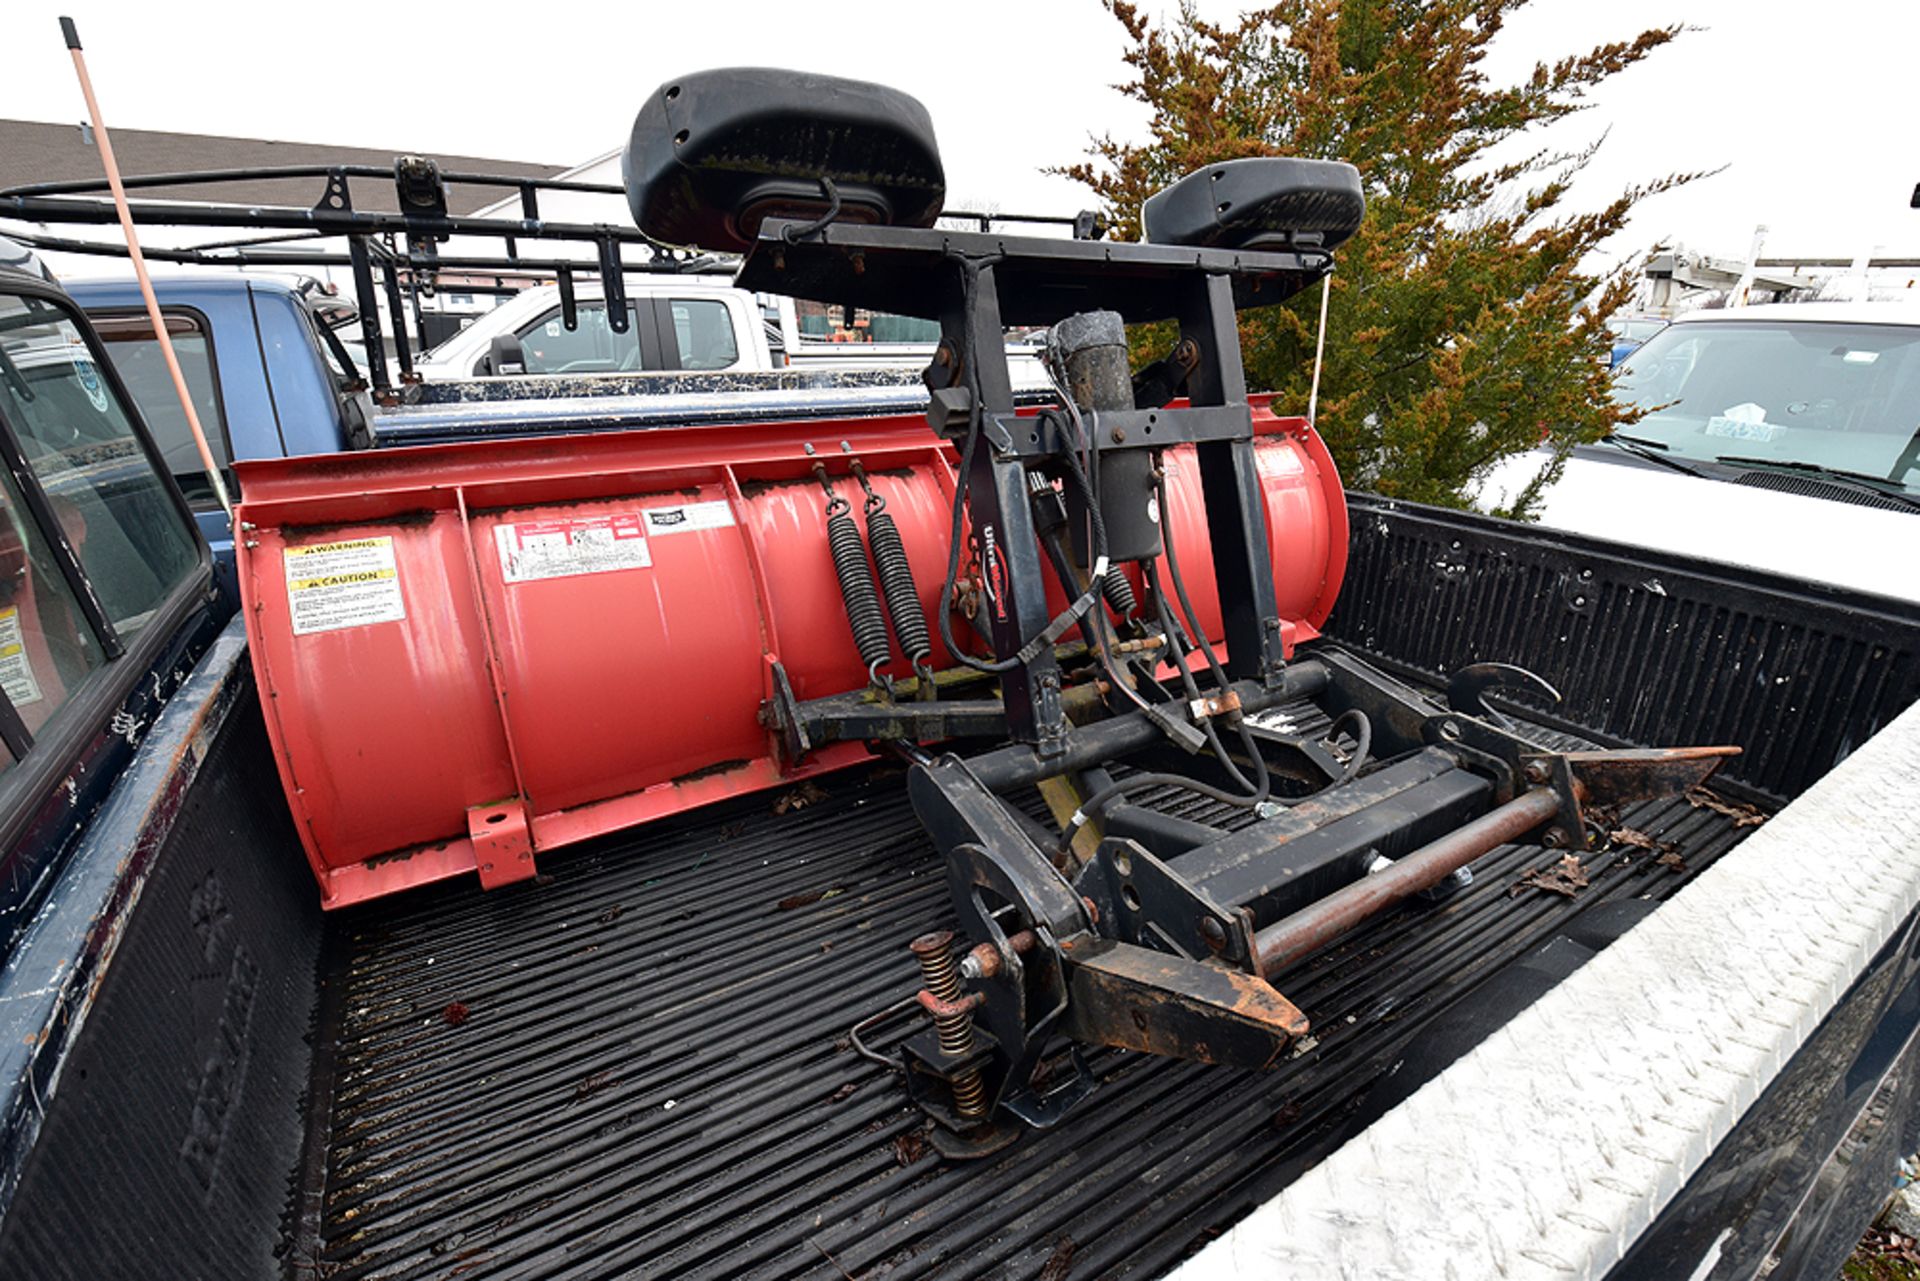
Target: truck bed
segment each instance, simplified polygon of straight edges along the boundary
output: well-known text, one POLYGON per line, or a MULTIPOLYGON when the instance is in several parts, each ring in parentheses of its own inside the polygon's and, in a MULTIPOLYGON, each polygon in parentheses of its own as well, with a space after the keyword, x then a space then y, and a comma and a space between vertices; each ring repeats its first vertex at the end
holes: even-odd
MULTIPOLYGON (((1277 979, 1314 1021, 1314 1043, 1270 1073, 1253 1074, 1106 1051, 1090 1058, 1101 1087, 1062 1125, 975 1164, 946 1163, 913 1140, 922 1123, 891 1072, 854 1052, 848 1029, 918 987, 907 940, 950 919, 944 876, 889 764, 828 777, 805 806, 768 792, 540 857, 539 880, 486 893, 463 881, 323 915, 278 778, 237 626, 168 711, 141 784, 57 899, 62 927, 97 940, 70 978, 71 951, 51 948, 17 1005, 44 997, 56 1038, 24 1042, 23 1126, 4 1153, 17 1184, 0 1231, 0 1274, 81 1280, 152 1272, 211 1277, 1036 1277, 1155 1277, 1308 1172, 1451 1055, 1483 1038, 1556 977, 1545 963, 1684 888, 1753 830, 1678 799, 1617 816, 1655 845, 1588 857, 1590 884, 1566 896, 1518 884, 1560 852, 1509 845, 1480 860, 1472 888, 1436 905, 1414 901, 1277 979)), ((1910 607, 1445 512, 1355 497, 1353 559, 1330 636, 1428 688, 1465 663, 1504 658, 1536 669, 1566 696, 1555 708, 1512 708, 1547 742, 1735 742, 1749 749, 1712 784, 1721 797, 1777 811, 1902 712, 1920 691, 1920 616, 1910 607)), ((1792 1231, 1802 1254, 1852 1242, 1890 1175, 1892 1156, 1826 1171, 1823 1153, 1891 1151, 1912 1118, 1898 1106, 1878 1148, 1841 1147, 1912 1033, 1920 979, 1905 987, 1911 933, 1891 943, 1638 1242, 1628 1277, 1685 1275, 1731 1224, 1746 1260, 1792 1231)))
POLYGON ((908 804, 898 770, 878 767, 797 810, 757 797, 544 862, 542 883, 486 894, 465 886, 366 910, 340 921, 327 962, 322 1039, 338 1055, 323 1124, 325 1157, 313 1237, 299 1245, 327 1277, 796 1277, 1151 1276, 1204 1243, 1325 1153, 1410 1040, 1495 968, 1545 943, 1599 905, 1670 896, 1742 836, 1727 817, 1678 799, 1638 808, 1622 824, 1677 847, 1678 860, 1630 847, 1587 857, 1593 883, 1569 896, 1518 885, 1523 873, 1559 861, 1539 846, 1503 846, 1476 864, 1473 886, 1439 905, 1414 903, 1277 980, 1315 1022, 1314 1044, 1265 1075, 1105 1050, 1089 1059, 1101 1085, 1065 1122, 982 1162, 943 1162, 919 1138, 924 1122, 894 1075, 853 1051, 848 1028, 918 987, 907 939, 950 918, 942 871, 908 804))

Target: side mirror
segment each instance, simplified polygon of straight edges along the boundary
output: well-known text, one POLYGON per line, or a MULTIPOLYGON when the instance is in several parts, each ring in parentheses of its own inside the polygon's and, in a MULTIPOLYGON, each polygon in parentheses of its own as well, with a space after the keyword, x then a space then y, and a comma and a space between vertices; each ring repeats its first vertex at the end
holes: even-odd
POLYGON ((488 354, 482 358, 480 373, 498 376, 521 375, 526 373, 524 350, 520 340, 516 335, 495 335, 491 340, 488 354))

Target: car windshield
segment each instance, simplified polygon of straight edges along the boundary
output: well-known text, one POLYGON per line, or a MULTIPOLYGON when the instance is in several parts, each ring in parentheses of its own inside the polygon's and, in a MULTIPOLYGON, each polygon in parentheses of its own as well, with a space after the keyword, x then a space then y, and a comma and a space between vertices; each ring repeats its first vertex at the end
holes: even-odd
POLYGON ((1920 494, 1920 325, 1727 319, 1673 325, 1652 337, 1621 366, 1614 383, 1616 397, 1647 412, 1621 434, 1659 446, 1675 457, 1708 461, 1732 459, 1806 465, 1873 476, 1920 494))

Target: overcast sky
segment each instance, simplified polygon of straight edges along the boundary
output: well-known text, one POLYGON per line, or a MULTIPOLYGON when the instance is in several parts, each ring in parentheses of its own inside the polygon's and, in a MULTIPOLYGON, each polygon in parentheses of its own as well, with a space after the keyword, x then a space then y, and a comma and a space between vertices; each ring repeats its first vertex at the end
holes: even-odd
MULTIPOLYGON (((1093 131, 1139 137, 1145 112, 1111 88, 1124 77, 1122 32, 1095 0, 903 0, 815 5, 736 0, 723 4, 330 4, 306 12, 291 4, 8 0, 0 56, 0 117, 76 121, 85 113, 55 15, 76 17, 107 124, 574 164, 620 145, 640 99, 662 81, 693 68, 764 63, 884 81, 917 94, 930 108, 946 159, 952 205, 996 204, 1004 212, 1070 212, 1090 203, 1084 190, 1041 169, 1078 159, 1093 131)), ((1675 20, 1699 28, 1614 81, 1552 141, 1570 145, 1608 131, 1605 147, 1575 188, 1575 203, 1600 204, 1622 186, 1673 171, 1725 167, 1717 176, 1648 203, 1615 249, 1626 253, 1661 239, 1728 256, 1744 255, 1756 222, 1770 225, 1769 254, 1849 254, 1878 243, 1890 253, 1920 257, 1920 212, 1906 207, 1920 172, 1920 4, 1910 0, 1828 0, 1816 5, 1758 0, 1535 0, 1504 31, 1489 70, 1503 80, 1520 77, 1533 65, 1675 20)), ((1225 18, 1241 6, 1202 0, 1202 13, 1225 18)))

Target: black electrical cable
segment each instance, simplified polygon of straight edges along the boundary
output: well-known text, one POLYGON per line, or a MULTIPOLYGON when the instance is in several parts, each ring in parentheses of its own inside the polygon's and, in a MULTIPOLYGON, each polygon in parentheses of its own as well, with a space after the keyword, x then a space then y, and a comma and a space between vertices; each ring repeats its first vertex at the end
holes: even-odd
MULTIPOLYGON (((983 416, 976 357, 964 361, 969 395, 969 420, 960 458, 951 510, 949 554, 937 617, 940 636, 949 653, 961 664, 986 674, 1004 674, 1031 661, 1041 648, 1050 647, 1099 597, 1102 573, 1096 573, 1088 588, 1041 632, 1010 658, 990 661, 977 658, 960 648, 953 634, 949 606, 958 576, 963 520, 972 464, 983 416)), ((954 254, 963 277, 963 315, 972 315, 978 289, 979 262, 954 254)), ((1104 570, 1106 535, 1096 507, 1092 508, 1095 534, 1096 569, 1104 570)), ((1077 456, 1067 451, 1069 470, 1085 494, 1092 490, 1077 456)))
MULTIPOLYGON (((1229 678, 1204 630, 1199 627, 1197 612, 1192 606, 1180 568, 1176 544, 1171 532, 1171 515, 1165 474, 1162 470, 1156 486, 1156 498, 1161 514, 1165 550, 1169 571, 1189 634, 1205 655, 1218 687, 1224 691, 1231 687, 1229 678)), ((1236 717, 1236 723, 1244 746, 1256 765, 1260 782, 1260 800, 1265 801, 1270 793, 1270 782, 1263 757, 1244 717, 1236 717)))
POLYGON ((830 177, 822 176, 819 180, 823 192, 829 200, 829 207, 825 214, 813 221, 802 225, 789 225, 782 229, 782 239, 789 244, 795 243, 798 239, 815 234, 835 220, 841 211, 841 199, 836 185, 830 177))
MULTIPOLYGON (((1168 636, 1168 646, 1190 704, 1198 703, 1203 697, 1176 636, 1176 629, 1166 607, 1164 594, 1159 587, 1157 572, 1153 564, 1148 564, 1149 583, 1155 595, 1159 618, 1163 631, 1168 636)), ((1262 786, 1248 779, 1229 756, 1210 717, 1203 717, 1199 723, 1209 748, 1234 783, 1249 793, 1261 792, 1262 786)), ((1264 760, 1255 753, 1256 759, 1264 760)))
POLYGON ((1370 719, 1360 709, 1352 708, 1336 717, 1327 730, 1325 738, 1331 740, 1342 724, 1351 721, 1355 723, 1356 745, 1339 776, 1316 790, 1301 796, 1281 799, 1280 804, 1295 806, 1316 799, 1353 780, 1365 765, 1370 755, 1372 733, 1370 719))

